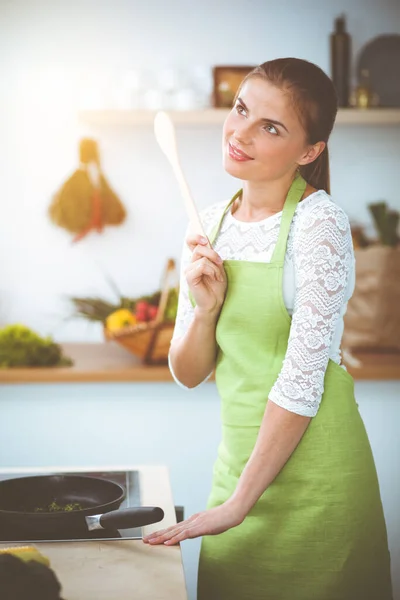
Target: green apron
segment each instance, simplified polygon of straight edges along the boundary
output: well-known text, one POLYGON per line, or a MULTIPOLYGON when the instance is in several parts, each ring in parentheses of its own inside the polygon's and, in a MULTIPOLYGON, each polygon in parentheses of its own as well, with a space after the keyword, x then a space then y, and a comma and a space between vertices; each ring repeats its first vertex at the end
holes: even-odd
MULTIPOLYGON (((200 556, 197 600, 391 600, 392 596, 387 535, 375 465, 366 432, 354 396, 354 382, 349 373, 330 359, 325 376, 323 397, 318 411, 292 456, 240 525, 216 536, 203 536, 200 556)), ((280 372, 287 348, 291 319, 284 305, 282 286, 283 267, 289 230, 296 207, 303 195, 306 183, 298 174, 291 187, 284 206, 278 240, 270 263, 224 260, 228 283, 226 297, 216 329, 217 351, 216 382, 221 401, 222 438, 214 467, 212 489, 207 508, 220 505, 232 496, 241 473, 253 450, 270 392, 280 372)), ((222 219, 210 238, 214 243, 221 225, 222 219)), ((239 191, 225 210, 224 215, 238 195, 239 191)))

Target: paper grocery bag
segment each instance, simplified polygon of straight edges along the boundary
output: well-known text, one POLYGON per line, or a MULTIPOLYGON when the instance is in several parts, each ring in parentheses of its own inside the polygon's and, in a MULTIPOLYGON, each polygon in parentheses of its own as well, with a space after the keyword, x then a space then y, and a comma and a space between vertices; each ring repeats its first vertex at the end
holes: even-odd
POLYGON ((344 318, 344 331, 342 343, 342 348, 350 350, 355 349, 389 351, 400 351, 400 246, 390 247, 377 244, 366 248, 355 249, 356 267, 356 281, 354 293, 348 304, 347 311, 344 318))

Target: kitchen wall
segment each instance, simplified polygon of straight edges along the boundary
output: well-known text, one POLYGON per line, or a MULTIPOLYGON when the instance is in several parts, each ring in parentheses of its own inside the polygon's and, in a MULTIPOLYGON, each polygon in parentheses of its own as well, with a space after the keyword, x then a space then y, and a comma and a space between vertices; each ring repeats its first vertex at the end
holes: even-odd
MULTIPOLYGON (((157 289, 167 255, 179 258, 186 220, 178 190, 166 161, 156 145, 151 126, 111 125, 90 126, 76 120, 78 82, 95 72, 111 82, 127 69, 145 66, 152 70, 172 66, 188 69, 197 66, 210 67, 215 64, 255 64, 271 58, 292 55, 314 61, 329 73, 328 36, 336 16, 342 11, 346 12, 355 58, 363 44, 378 34, 400 32, 400 6, 397 0, 304 1, 234 0, 228 3, 205 0, 199 4, 181 0, 139 2, 135 0, 96 1, 2 0, 0 7, 1 98, 0 103, 0 216, 0 324, 22 321, 44 334, 53 334, 58 341, 101 340, 101 328, 81 321, 64 321, 70 310, 67 295, 97 295, 113 298, 102 273, 107 270, 125 294, 134 296, 157 289), (46 212, 54 192, 77 165, 77 144, 80 136, 90 134, 99 140, 105 173, 130 212, 123 227, 107 230, 103 237, 94 234, 73 247, 67 234, 49 223, 46 212)), ((366 204, 381 198, 400 209, 397 180, 400 144, 399 127, 337 126, 331 141, 333 198, 354 218, 369 223, 366 204)), ((220 125, 179 127, 178 140, 182 161, 195 197, 201 207, 229 197, 239 185, 222 171, 220 153, 220 125)))

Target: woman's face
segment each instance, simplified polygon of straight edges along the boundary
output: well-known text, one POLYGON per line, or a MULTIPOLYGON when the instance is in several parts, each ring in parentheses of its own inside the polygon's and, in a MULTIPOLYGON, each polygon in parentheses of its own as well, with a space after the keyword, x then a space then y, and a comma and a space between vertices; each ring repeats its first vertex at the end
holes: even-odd
POLYGON ((306 135, 287 94, 267 81, 257 77, 253 77, 246 81, 241 90, 234 106, 224 123, 223 134, 223 162, 225 170, 231 175, 240 179, 259 182, 275 180, 296 169, 307 154, 309 147, 306 142, 306 135))

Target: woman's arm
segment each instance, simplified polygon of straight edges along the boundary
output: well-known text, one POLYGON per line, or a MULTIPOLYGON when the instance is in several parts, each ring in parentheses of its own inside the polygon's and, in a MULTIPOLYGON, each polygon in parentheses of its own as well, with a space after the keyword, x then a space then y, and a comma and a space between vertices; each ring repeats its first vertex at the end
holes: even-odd
POLYGON ((226 279, 221 260, 217 253, 207 246, 207 240, 203 240, 198 236, 194 236, 189 232, 182 255, 181 267, 180 290, 177 319, 169 353, 169 363, 171 371, 176 381, 185 387, 192 388, 197 386, 209 377, 214 368, 217 351, 215 332, 216 326, 226 289, 226 279), (196 303, 193 309, 189 295, 190 290, 196 303))
POLYGON ((183 336, 172 341, 169 354, 169 362, 171 371, 178 382, 189 389, 197 386, 209 377, 214 368, 217 350, 215 337, 215 333, 217 318, 212 315, 208 316, 200 313, 194 308, 194 315, 187 331, 183 336))
POLYGON ((244 518, 282 469, 299 443, 307 428, 311 419, 288 411, 273 403, 268 401, 256 443, 250 458, 241 474, 236 490, 229 502, 235 507, 235 511, 244 518))
POLYGON ((311 419, 286 411, 272 402, 268 402, 255 447, 249 460, 239 480, 235 493, 223 504, 193 515, 184 521, 166 529, 157 531, 143 538, 143 543, 174 545, 184 540, 206 535, 216 535, 241 524, 252 507, 280 471, 298 444, 311 419))
POLYGON ((343 321, 338 325, 339 317, 343 315, 350 292, 349 283, 354 280, 354 253, 349 220, 344 211, 331 201, 324 199, 304 210, 295 223, 293 234, 293 258, 295 279, 294 304, 287 350, 279 376, 269 393, 269 399, 283 408, 301 415, 311 417, 316 416, 323 395, 325 374, 331 353, 332 342, 335 334, 340 335, 343 321))

